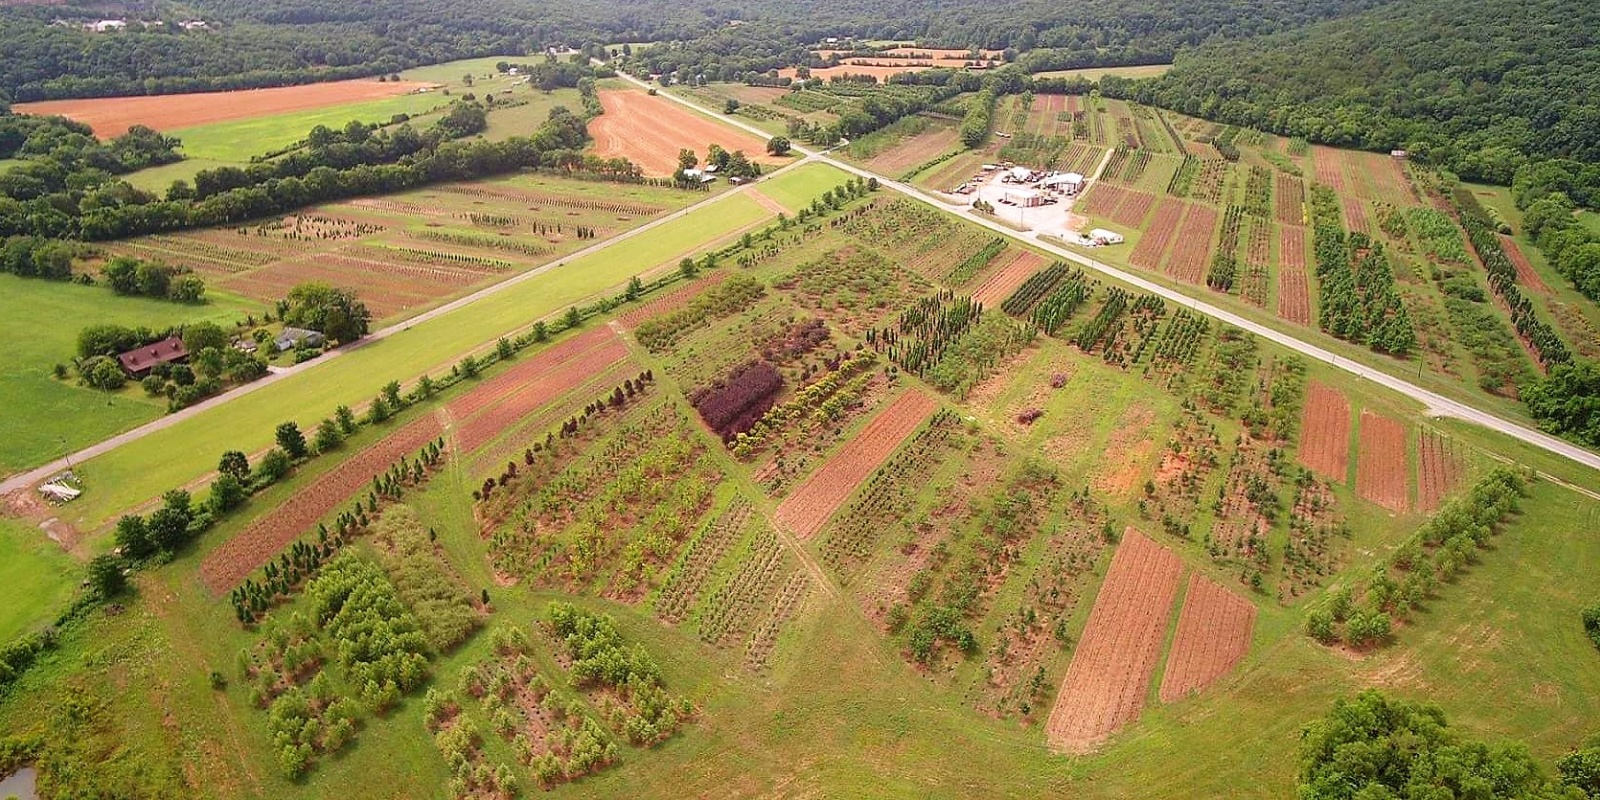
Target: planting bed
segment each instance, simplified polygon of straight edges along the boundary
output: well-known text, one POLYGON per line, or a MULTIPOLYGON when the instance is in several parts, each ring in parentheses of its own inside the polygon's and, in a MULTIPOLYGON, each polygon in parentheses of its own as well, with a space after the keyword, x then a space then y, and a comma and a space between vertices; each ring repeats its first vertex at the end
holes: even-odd
POLYGON ((1541 278, 1513 238, 1509 236, 1501 235, 1499 237, 1503 250, 1515 269, 1517 282, 1534 292, 1543 295, 1550 295, 1550 288, 1541 278))
POLYGON ((1217 226, 1217 212, 1209 207, 1191 204, 1177 233, 1173 251, 1166 268, 1167 273, 1178 280, 1197 285, 1203 282, 1211 252, 1211 238, 1217 226))
POLYGON ((1407 430, 1400 421, 1363 409, 1359 434, 1360 446, 1357 468, 1357 491, 1360 496, 1394 512, 1403 513, 1410 510, 1409 489, 1410 482, 1407 455, 1407 430))
POLYGON ((765 153, 765 142, 748 133, 724 126, 686 109, 671 101, 632 90, 600 90, 599 95, 605 112, 589 124, 597 154, 603 157, 624 157, 640 167, 646 175, 659 177, 670 176, 678 168, 678 154, 681 149, 690 149, 703 156, 710 144, 719 144, 730 152, 742 151, 753 161, 770 164, 782 161, 765 153))
POLYGON ((438 415, 429 414, 411 422, 382 440, 343 462, 277 508, 259 517, 204 558, 199 570, 208 589, 219 595, 231 589, 257 569, 276 557, 279 552, 346 501, 371 483, 374 477, 384 473, 397 461, 413 453, 438 436, 442 429, 438 415))
POLYGON ((1309 278, 1305 263, 1305 229, 1299 226, 1285 225, 1279 228, 1279 284, 1277 313, 1281 319, 1303 325, 1310 325, 1312 316, 1311 312, 1309 278))
POLYGON ((917 389, 906 392, 885 408, 854 438, 795 489, 776 511, 775 520, 804 539, 815 535, 837 509, 855 490, 938 406, 937 400, 917 389))
POLYGON ((997 307, 1031 276, 1046 264, 1045 259, 1031 251, 1018 250, 1007 260, 994 269, 991 273, 973 293, 973 299, 987 309, 997 307))
POLYGON ((1350 405, 1341 392, 1313 379, 1309 385, 1301 426, 1301 441, 1297 457, 1302 465, 1335 481, 1346 480, 1349 449, 1350 419, 1350 405))
POLYGON ((1311 147, 1315 171, 1316 181, 1341 193, 1345 188, 1341 157, 1338 150, 1318 145, 1311 147))
POLYGON ((1176 233, 1185 204, 1179 200, 1169 197, 1163 199, 1157 208, 1154 220, 1130 255, 1130 261, 1133 265, 1150 270, 1159 269, 1163 254, 1176 233))
POLYGON ((610 328, 597 328, 556 348, 552 348, 521 363, 446 406, 459 423, 456 437, 460 450, 470 453, 492 440, 525 416, 583 383, 590 377, 606 370, 627 357, 627 349, 610 328))
POLYGON ((1123 537, 1104 580, 1045 728, 1048 745, 1054 750, 1081 753, 1090 752, 1121 727, 1136 719, 1143 707, 1183 569, 1177 556, 1130 527, 1123 537))
POLYGON ((1206 689, 1237 666, 1249 649, 1256 613, 1254 604, 1201 575, 1191 574, 1171 651, 1168 656, 1158 695, 1163 703, 1170 703, 1206 689))
POLYGON ((1286 225, 1302 225, 1306 223, 1304 204, 1304 189, 1302 181, 1297 177, 1279 172, 1276 177, 1276 187, 1274 208, 1276 221, 1286 225))
POLYGON ((1420 437, 1417 481, 1418 485, 1418 511, 1434 511, 1439 509, 1447 496, 1461 486, 1465 478, 1466 462, 1464 448, 1455 441, 1430 430, 1424 430, 1420 437))

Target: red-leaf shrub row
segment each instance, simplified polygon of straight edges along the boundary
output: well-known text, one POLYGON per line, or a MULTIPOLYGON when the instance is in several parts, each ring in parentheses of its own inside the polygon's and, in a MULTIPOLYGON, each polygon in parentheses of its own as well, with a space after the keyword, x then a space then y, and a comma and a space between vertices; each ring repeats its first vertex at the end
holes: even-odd
POLYGON ((725 439, 747 431, 772 407, 783 388, 783 379, 776 367, 766 361, 754 360, 734 368, 728 375, 710 386, 697 390, 691 398, 691 402, 709 427, 725 439))
POLYGON ((766 360, 778 363, 787 363, 804 356, 828 340, 830 333, 828 327, 821 319, 812 318, 805 321, 794 323, 779 337, 770 342, 763 347, 762 354, 766 360))

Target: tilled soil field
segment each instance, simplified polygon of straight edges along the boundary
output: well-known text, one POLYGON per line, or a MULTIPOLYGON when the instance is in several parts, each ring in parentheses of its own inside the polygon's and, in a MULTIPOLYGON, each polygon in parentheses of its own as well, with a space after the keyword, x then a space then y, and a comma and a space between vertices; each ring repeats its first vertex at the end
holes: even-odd
POLYGON ((1302 465, 1335 481, 1344 481, 1347 474, 1350 426, 1350 406, 1345 397, 1337 390, 1313 379, 1309 384, 1307 398, 1302 414, 1302 431, 1298 458, 1302 465))
POLYGON ((1202 575, 1191 574, 1172 649, 1168 656, 1159 692, 1160 701, 1168 703, 1205 690, 1237 666, 1248 650, 1257 610, 1252 603, 1202 575))
POLYGON ((1123 726, 1137 718, 1144 705, 1183 568, 1180 558, 1132 528, 1126 531, 1102 585, 1045 728, 1048 745, 1054 750, 1078 753, 1089 752, 1123 726))
POLYGON ((1404 513, 1410 510, 1407 450, 1407 430, 1401 422, 1363 409, 1361 417, 1359 454, 1357 468, 1357 491, 1360 496, 1394 512, 1404 513))
POLYGON ((938 406, 937 400, 921 391, 913 389, 904 393, 875 417, 837 453, 797 487, 777 509, 774 519, 804 540, 820 531, 828 519, 856 489, 938 406))

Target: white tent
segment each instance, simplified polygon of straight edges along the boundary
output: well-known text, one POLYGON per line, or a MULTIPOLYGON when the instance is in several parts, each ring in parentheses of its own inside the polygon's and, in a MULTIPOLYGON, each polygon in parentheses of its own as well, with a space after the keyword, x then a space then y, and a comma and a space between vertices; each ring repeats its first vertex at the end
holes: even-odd
POLYGON ((1071 187, 1076 186, 1081 187, 1085 179, 1083 175, 1071 172, 1047 176, 1040 184, 1047 187, 1062 186, 1066 186, 1071 187))
POLYGON ((1105 244, 1119 244, 1125 241, 1124 237, 1118 233, 1104 229, 1096 228, 1089 232, 1089 239, 1105 244))
POLYGON ((38 491, 48 498, 62 502, 73 500, 81 494, 81 491, 60 484, 48 483, 38 487, 38 491))

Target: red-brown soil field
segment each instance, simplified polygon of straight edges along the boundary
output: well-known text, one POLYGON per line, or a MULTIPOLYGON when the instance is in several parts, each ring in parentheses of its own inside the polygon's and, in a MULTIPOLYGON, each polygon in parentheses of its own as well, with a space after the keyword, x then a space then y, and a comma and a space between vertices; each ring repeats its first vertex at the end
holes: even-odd
POLYGON ((1437 511, 1447 496, 1462 484, 1465 477, 1466 465, 1463 448, 1453 440, 1431 431, 1424 431, 1419 439, 1418 488, 1418 511, 1437 511))
POLYGON ((1158 207, 1154 220, 1130 255, 1130 261, 1133 265, 1154 271, 1159 268, 1162 255, 1176 232, 1184 206, 1182 201, 1172 198, 1165 198, 1158 207))
POLYGON ((16 105, 14 111, 26 114, 64 116, 89 125, 97 136, 104 138, 121 135, 134 125, 143 125, 161 131, 170 131, 202 125, 292 112, 402 95, 435 85, 415 82, 381 82, 374 80, 349 80, 304 85, 226 92, 46 101, 16 105))
POLYGON ((1166 269, 1167 273, 1176 279, 1195 285, 1202 284, 1210 260, 1212 235, 1217 226, 1217 211, 1205 206, 1191 204, 1177 233, 1173 252, 1166 269))
POLYGON ((372 479, 388 470, 396 461, 413 455, 442 431, 439 415, 431 413, 407 424, 377 443, 363 450, 334 468, 278 507, 255 520, 203 559, 200 569, 203 581, 212 592, 219 595, 231 589, 253 572, 273 559, 288 545, 371 483, 372 479))
POLYGON ((934 398, 914 388, 904 393, 875 417, 831 458, 798 486, 776 510, 775 520, 803 539, 808 539, 820 531, 828 519, 856 489, 939 405, 934 398))
POLYGON ((627 356, 627 349, 610 327, 599 327, 515 364, 508 370, 447 405, 448 410, 458 423, 457 443, 461 452, 472 452, 494 438, 521 418, 585 382, 588 377, 600 373, 627 356))
POLYGON ((718 144, 729 151, 743 151, 751 160, 766 163, 783 163, 765 154, 766 142, 750 134, 726 127, 683 108, 671 101, 630 90, 604 90, 599 93, 604 113, 590 122, 590 133, 594 139, 597 154, 603 157, 624 157, 640 167, 646 175, 662 177, 671 175, 677 168, 679 151, 685 148, 692 149, 703 158, 710 144, 718 144))
POLYGON ((1125 533, 1101 587, 1045 728, 1047 741, 1052 750, 1080 753, 1091 751, 1122 726, 1136 719, 1143 707, 1161 647, 1183 568, 1180 558, 1130 527, 1125 533))
POLYGON ((1275 219, 1280 223, 1288 225, 1304 225, 1304 188, 1299 178, 1280 173, 1276 177, 1275 206, 1275 219))
POLYGON ((1009 260, 998 267, 978 288, 973 294, 974 300, 980 303, 986 308, 996 308, 1045 263, 1045 259, 1030 251, 1016 251, 1009 260))
POLYGON ((1403 513, 1410 509, 1409 490, 1409 473, 1407 455, 1407 430, 1401 422, 1363 409, 1361 420, 1359 439, 1360 445, 1357 468, 1357 491, 1360 496, 1394 512, 1403 513))
POLYGON ((1501 244, 1508 258, 1513 265, 1517 276, 1517 282, 1531 290, 1542 295, 1550 294, 1549 286, 1542 280, 1516 242, 1512 237, 1500 235, 1501 244))
POLYGON ((1249 649, 1257 609, 1252 603, 1203 576, 1194 573, 1190 579, 1171 652, 1168 656, 1159 692, 1160 701, 1168 703, 1205 690, 1237 666, 1249 649))
POLYGON ((1337 149, 1320 146, 1312 146, 1312 153, 1317 181, 1337 191, 1343 191, 1345 187, 1341 158, 1337 149))
POLYGON ((924 163, 956 146, 959 139, 957 132, 953 127, 940 127, 911 137, 884 151, 866 162, 867 168, 892 176, 897 176, 924 163))
POLYGON ((1303 227, 1284 225, 1279 229, 1279 258, 1280 262, 1277 313, 1280 318, 1300 325, 1309 325, 1311 321, 1310 290, 1305 262, 1305 231, 1303 227))
POLYGON ((1335 481, 1346 480, 1349 450, 1350 418, 1350 405, 1341 392, 1313 379, 1309 384, 1306 402, 1303 410, 1301 439, 1298 455, 1301 464, 1335 481))

